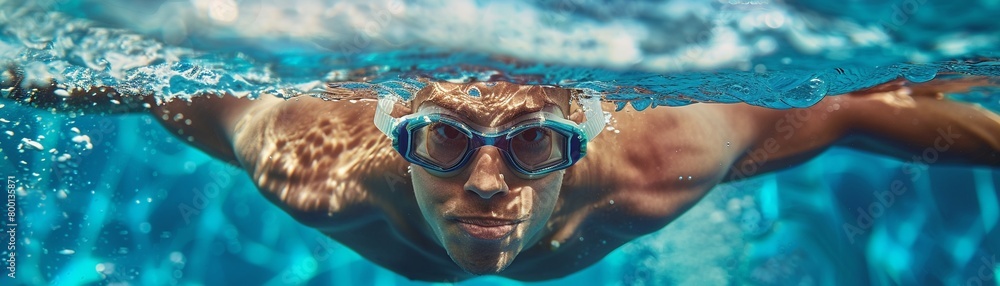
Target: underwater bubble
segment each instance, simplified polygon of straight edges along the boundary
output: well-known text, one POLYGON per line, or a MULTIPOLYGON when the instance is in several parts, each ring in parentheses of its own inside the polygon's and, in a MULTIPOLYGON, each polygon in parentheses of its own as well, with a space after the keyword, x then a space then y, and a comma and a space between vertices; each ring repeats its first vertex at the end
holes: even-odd
POLYGON ((740 84, 734 84, 729 87, 729 95, 745 101, 750 98, 751 90, 750 88, 740 84))
POLYGON ((801 108, 812 106, 822 99, 826 94, 828 90, 827 84, 822 80, 818 78, 813 78, 803 84, 786 92, 782 93, 781 101, 792 107, 801 108))
POLYGON ((32 150, 43 150, 44 148, 42 144, 36 141, 32 140, 28 138, 22 138, 22 140, 21 140, 24 145, 25 149, 32 150))
POLYGON ((710 220, 715 223, 721 223, 725 221, 725 214, 721 211, 713 211, 710 215, 710 220))
POLYGON ((938 72, 937 67, 932 65, 913 65, 906 69, 902 72, 902 76, 909 81, 916 83, 920 83, 929 81, 935 78, 938 72))
POLYGON ((67 255, 71 255, 75 253, 75 251, 71 249, 64 249, 59 251, 59 254, 67 255))
POLYGON ((196 163, 191 161, 188 161, 183 164, 183 170, 188 173, 191 173, 195 171, 197 167, 196 163))
POLYGON ((171 252, 169 256, 171 262, 181 264, 179 263, 184 263, 184 257, 183 253, 175 251, 173 252, 171 252))
POLYGON ((763 73, 767 71, 767 69, 766 65, 760 64, 756 64, 753 69, 755 73, 763 73))
POLYGON ((148 222, 144 222, 139 225, 140 232, 144 233, 149 233, 151 230, 151 226, 148 222))
POLYGON ((71 141, 77 143, 85 143, 85 149, 89 149, 88 150, 93 148, 90 138, 88 135, 77 135, 72 138, 71 141))

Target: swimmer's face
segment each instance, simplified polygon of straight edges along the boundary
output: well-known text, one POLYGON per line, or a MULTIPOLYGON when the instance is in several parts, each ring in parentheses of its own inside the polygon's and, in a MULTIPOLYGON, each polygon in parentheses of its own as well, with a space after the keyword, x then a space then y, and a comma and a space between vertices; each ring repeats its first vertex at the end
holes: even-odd
MULTIPOLYGON (((489 146, 479 149, 465 168, 448 175, 436 174, 416 165, 411 165, 413 185, 417 202, 435 240, 446 249, 453 261, 466 271, 478 275, 498 273, 507 267, 521 251, 536 243, 543 234, 548 220, 556 205, 565 171, 553 172, 536 179, 521 178, 503 159, 499 149, 489 146)), ((433 84, 418 93, 413 104, 419 110, 424 106, 435 105, 449 109, 470 122, 482 126, 497 126, 526 113, 548 112, 563 116, 562 110, 568 110, 568 91, 534 86, 523 86, 502 82, 498 83, 454 84, 442 83, 433 84), (475 97, 467 95, 474 86, 481 96, 475 97)))

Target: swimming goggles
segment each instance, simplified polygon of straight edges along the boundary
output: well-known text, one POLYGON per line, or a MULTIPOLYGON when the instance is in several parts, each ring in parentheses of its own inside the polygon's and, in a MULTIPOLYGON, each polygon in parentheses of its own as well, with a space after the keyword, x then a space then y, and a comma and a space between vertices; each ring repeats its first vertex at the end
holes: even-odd
POLYGON ((577 97, 584 109, 586 120, 582 125, 551 113, 537 112, 519 117, 502 126, 486 127, 466 123, 457 115, 443 108, 433 105, 427 106, 418 113, 396 118, 390 116, 397 98, 390 96, 380 98, 375 116, 375 126, 392 140, 392 145, 407 161, 443 175, 459 170, 469 163, 477 149, 486 146, 493 146, 499 149, 508 165, 526 178, 536 178, 549 173, 567 168, 579 161, 586 153, 587 142, 597 136, 604 127, 605 123, 599 97, 595 96, 589 98, 577 97))

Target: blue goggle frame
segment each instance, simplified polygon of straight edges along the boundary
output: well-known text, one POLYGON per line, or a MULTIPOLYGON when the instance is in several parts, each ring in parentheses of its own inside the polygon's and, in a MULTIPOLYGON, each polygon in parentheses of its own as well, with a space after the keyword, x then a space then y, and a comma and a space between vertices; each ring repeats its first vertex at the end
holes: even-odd
POLYGON ((396 102, 396 98, 390 97, 380 98, 375 116, 375 123, 379 130, 392 140, 392 146, 408 161, 427 169, 441 173, 449 173, 465 167, 479 148, 486 146, 493 146, 500 149, 506 161, 513 169, 529 178, 534 178, 570 167, 585 156, 588 141, 596 137, 605 126, 605 121, 598 96, 579 98, 584 110, 586 121, 579 125, 567 119, 555 117, 545 113, 530 119, 520 121, 510 129, 490 132, 482 132, 467 125, 457 118, 446 113, 413 114, 394 119, 390 114, 396 102), (459 161, 452 166, 441 166, 415 155, 411 142, 414 131, 433 123, 442 123, 454 127, 470 139, 459 161), (565 136, 565 145, 562 154, 563 159, 533 170, 526 168, 519 163, 510 149, 510 139, 521 131, 535 127, 545 128, 565 136))
POLYGON ((478 149, 484 146, 493 146, 500 149, 508 165, 520 173, 529 176, 539 176, 571 166, 580 160, 586 153, 586 136, 583 131, 572 124, 541 118, 533 120, 520 122, 514 128, 494 133, 481 132, 468 126, 457 119, 444 114, 428 114, 404 119, 392 132, 394 137, 393 146, 404 158, 413 163, 437 172, 448 173, 463 168, 470 160, 478 149), (416 155, 411 142, 416 130, 435 123, 443 123, 454 127, 469 139, 466 150, 458 161, 452 166, 441 166, 416 155), (510 139, 521 131, 536 127, 548 129, 563 135, 566 139, 562 148, 562 159, 536 169, 529 169, 519 163, 510 147, 510 139))

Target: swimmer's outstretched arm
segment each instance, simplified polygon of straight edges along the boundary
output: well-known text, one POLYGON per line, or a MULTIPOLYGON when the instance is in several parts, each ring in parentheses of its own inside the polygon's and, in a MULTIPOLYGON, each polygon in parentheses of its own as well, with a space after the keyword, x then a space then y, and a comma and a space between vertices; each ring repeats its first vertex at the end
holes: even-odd
POLYGON ((804 109, 777 110, 741 105, 726 106, 728 121, 743 128, 747 139, 743 155, 736 162, 724 180, 738 179, 774 170, 782 169, 804 162, 833 144, 890 156, 909 162, 923 163, 966 164, 1000 166, 1000 115, 978 106, 945 99, 942 93, 963 91, 969 87, 989 83, 972 80, 957 82, 939 81, 915 85, 904 85, 899 81, 887 83, 868 90, 826 98, 814 106, 804 109))
POLYGON ((186 142, 195 146, 207 153, 220 159, 240 167, 234 148, 235 132, 238 123, 245 118, 252 117, 256 114, 286 101, 270 95, 261 95, 258 99, 240 98, 230 95, 202 95, 194 97, 189 101, 179 99, 157 104, 151 97, 145 99, 151 107, 150 112, 163 126, 186 142))
POLYGON ((22 73, 12 66, 0 71, 0 98, 12 100, 18 103, 53 112, 84 114, 116 114, 138 112, 144 112, 149 106, 143 99, 147 96, 139 95, 139 91, 121 91, 111 87, 101 86, 93 86, 86 89, 78 88, 68 88, 54 80, 33 82, 25 80, 22 73))
POLYGON ((175 99, 167 102, 158 102, 154 96, 131 90, 119 90, 112 87, 95 86, 84 89, 67 88, 55 81, 26 82, 22 74, 16 68, 10 67, 5 71, 0 72, 0 98, 47 111, 84 115, 116 114, 150 112, 169 130, 187 142, 220 159, 238 165, 232 146, 233 132, 236 122, 251 110, 257 110, 284 101, 267 94, 255 100, 225 95, 199 95, 190 100, 175 99))

